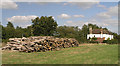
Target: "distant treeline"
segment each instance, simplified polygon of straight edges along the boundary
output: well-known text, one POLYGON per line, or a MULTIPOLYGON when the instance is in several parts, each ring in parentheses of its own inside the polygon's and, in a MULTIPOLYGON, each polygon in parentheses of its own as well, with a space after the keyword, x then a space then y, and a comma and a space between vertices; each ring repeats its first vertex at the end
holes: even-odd
MULTIPOLYGON (((6 27, 5 27, 1 25, 0 25, 2 28, 0 32, 0 35, 2 32, 2 36, 1 35, 0 37, 2 37, 2 40, 3 42, 7 42, 9 38, 17 38, 15 37, 19 38, 23 37, 38 36, 51 36, 60 37, 65 38, 63 37, 70 38, 74 38, 80 42, 81 43, 87 43, 90 41, 88 40, 87 39, 87 34, 89 33, 89 29, 90 25, 93 29, 100 29, 103 27, 100 27, 95 24, 90 24, 86 25, 84 24, 81 29, 79 28, 77 27, 79 26, 58 26, 57 22, 51 17, 53 16, 47 17, 48 16, 43 16, 39 18, 38 16, 37 18, 30 20, 32 21, 32 25, 25 28, 23 28, 19 26, 18 26, 15 28, 13 24, 10 22, 9 21, 6 27)), ((118 40, 119 42, 120 38, 120 35, 119 35, 116 33, 111 32, 114 36, 114 40, 118 40)), ((107 28, 103 28, 103 29, 108 30, 107 28)))

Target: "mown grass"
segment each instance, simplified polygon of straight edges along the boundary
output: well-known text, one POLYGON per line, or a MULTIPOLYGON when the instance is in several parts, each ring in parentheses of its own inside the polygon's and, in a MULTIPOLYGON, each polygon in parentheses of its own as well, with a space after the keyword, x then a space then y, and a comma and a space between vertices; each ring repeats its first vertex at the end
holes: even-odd
POLYGON ((81 45, 83 46, 75 47, 74 47, 62 49, 59 51, 52 51, 42 52, 26 53, 21 52, 9 51, 2 51, 2 64, 118 64, 118 46, 116 45, 81 45))

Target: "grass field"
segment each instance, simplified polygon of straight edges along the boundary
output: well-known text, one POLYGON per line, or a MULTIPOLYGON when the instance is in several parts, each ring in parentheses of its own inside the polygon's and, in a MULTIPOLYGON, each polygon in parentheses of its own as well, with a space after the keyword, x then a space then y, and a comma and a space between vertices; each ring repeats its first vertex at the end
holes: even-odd
POLYGON ((59 51, 52 51, 42 52, 26 53, 21 52, 9 51, 2 51, 2 63, 5 64, 118 64, 118 45, 82 45, 78 47, 74 47, 62 49, 59 51))

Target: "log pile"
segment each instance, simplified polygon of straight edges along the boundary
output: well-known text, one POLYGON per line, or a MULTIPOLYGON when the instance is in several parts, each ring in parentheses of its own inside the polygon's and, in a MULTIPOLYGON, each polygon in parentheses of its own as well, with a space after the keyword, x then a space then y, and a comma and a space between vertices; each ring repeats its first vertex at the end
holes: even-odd
POLYGON ((72 38, 56 38, 52 36, 38 36, 36 37, 35 35, 34 37, 30 37, 26 38, 25 37, 21 38, 10 38, 9 41, 6 46, 1 49, 4 50, 16 50, 22 52, 28 52, 26 53, 33 52, 42 52, 56 50, 60 50, 62 48, 74 47, 79 45, 78 41, 72 38))

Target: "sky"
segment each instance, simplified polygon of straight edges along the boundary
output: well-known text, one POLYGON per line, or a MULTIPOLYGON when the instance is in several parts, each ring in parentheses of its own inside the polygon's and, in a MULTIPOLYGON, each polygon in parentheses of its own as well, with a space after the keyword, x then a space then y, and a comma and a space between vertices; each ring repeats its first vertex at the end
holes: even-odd
POLYGON ((18 26, 20 26, 24 28, 32 24, 31 19, 33 19, 37 17, 46 16, 53 16, 53 17, 57 22, 59 27, 64 25, 69 26, 78 26, 80 28, 85 24, 87 25, 88 23, 97 24, 99 26, 108 28, 110 31, 118 33, 118 3, 116 2, 16 2, 10 1, 12 2, 3 2, 0 6, 2 5, 2 7, 0 7, 1 10, 2 8, 2 25, 6 26, 6 25, 8 22, 9 21, 13 23, 15 27, 18 26))

